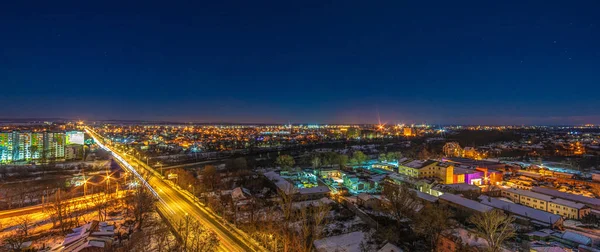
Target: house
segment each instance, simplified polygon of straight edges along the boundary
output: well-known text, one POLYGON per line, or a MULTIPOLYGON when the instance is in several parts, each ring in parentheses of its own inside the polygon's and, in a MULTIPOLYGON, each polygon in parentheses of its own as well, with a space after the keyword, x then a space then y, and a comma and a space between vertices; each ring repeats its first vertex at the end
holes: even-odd
POLYGON ((386 163, 374 163, 372 166, 372 168, 374 168, 386 170, 396 172, 397 170, 397 166, 392 164, 386 163))
POLYGON ((113 240, 115 234, 114 227, 109 225, 106 222, 92 221, 84 225, 73 229, 73 233, 67 235, 60 246, 51 250, 54 251, 73 252, 88 251, 105 251, 110 250, 113 240))
POLYGON ((320 169, 316 169, 314 170, 315 172, 319 177, 319 178, 326 179, 328 178, 333 179, 337 179, 341 178, 342 174, 340 170, 339 169, 331 168, 322 168, 320 169))
POLYGON ((381 203, 380 199, 372 195, 365 193, 359 193, 357 197, 357 205, 370 209, 380 209, 381 207, 381 203))
POLYGON ((381 248, 376 252, 403 252, 403 250, 397 246, 393 244, 388 242, 381 248))
POLYGON ((315 186, 317 187, 306 188, 302 188, 298 189, 298 193, 296 197, 297 199, 302 200, 313 200, 320 199, 324 197, 328 197, 329 196, 331 191, 330 190, 327 186, 315 186))
POLYGON ((467 230, 462 228, 457 228, 452 230, 448 230, 444 232, 439 236, 437 241, 437 245, 435 249, 436 252, 455 252, 460 250, 461 251, 483 251, 484 248, 488 247, 488 244, 486 240, 473 234, 467 230))
POLYGON ((331 190, 326 186, 319 186, 300 188, 295 187, 294 185, 274 171, 269 171, 262 174, 271 181, 277 186, 279 190, 287 195, 293 194, 292 197, 296 200, 311 200, 320 199, 329 196, 331 190))
POLYGON ((240 187, 237 187, 232 190, 231 196, 233 201, 238 202, 236 201, 241 201, 249 198, 251 195, 250 191, 248 189, 240 187))

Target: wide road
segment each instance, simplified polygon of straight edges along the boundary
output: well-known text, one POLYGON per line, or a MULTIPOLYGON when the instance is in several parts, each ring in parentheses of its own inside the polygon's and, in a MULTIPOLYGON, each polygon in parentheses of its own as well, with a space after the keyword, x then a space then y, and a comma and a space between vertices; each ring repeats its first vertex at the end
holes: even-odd
MULTIPOLYGON (((40 204, 36 205, 19 208, 1 211, 0 212, 0 219, 15 217, 30 214, 39 213, 43 211, 43 209, 44 205, 40 204)), ((86 196, 82 196, 70 199, 68 199, 64 200, 65 204, 70 203, 88 202, 91 197, 92 199, 93 195, 88 195, 86 196)), ((102 195, 105 193, 100 193, 97 195, 102 195)))
MULTIPOLYGON (((215 232, 220 241, 219 246, 219 251, 262 251, 263 249, 258 246, 244 233, 232 227, 223 220, 201 205, 189 196, 178 190, 173 188, 169 183, 162 179, 156 171, 138 159, 129 155, 123 155, 114 148, 104 145, 105 148, 113 152, 118 161, 120 159, 125 162, 125 166, 130 165, 140 175, 145 179, 159 200, 158 205, 159 211, 171 221, 171 225, 175 227, 182 223, 185 223, 186 215, 202 224, 204 228, 215 232)), ((96 142, 103 144, 98 139, 104 139, 89 128, 85 129, 90 133, 96 142)))

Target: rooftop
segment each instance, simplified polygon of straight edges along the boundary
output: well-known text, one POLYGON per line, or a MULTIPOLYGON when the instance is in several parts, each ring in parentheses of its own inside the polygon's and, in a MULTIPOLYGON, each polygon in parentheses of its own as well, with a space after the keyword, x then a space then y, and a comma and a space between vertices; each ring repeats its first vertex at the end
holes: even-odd
POLYGON ((562 219, 562 217, 558 215, 528 207, 510 202, 505 201, 483 195, 478 198, 481 203, 499 209, 510 212, 510 213, 528 218, 547 224, 551 226, 562 219))
POLYGON ((534 187, 530 190, 537 193, 538 193, 556 197, 558 198, 565 199, 576 202, 585 204, 589 206, 591 206, 600 207, 600 199, 592 198, 574 194, 563 192, 548 188, 538 187, 534 187))
POLYGON ((479 212, 486 212, 492 210, 493 208, 489 206, 480 203, 476 201, 470 200, 454 194, 446 193, 438 197, 441 199, 460 205, 479 212))
POLYGON ((412 161, 407 163, 402 166, 404 166, 412 168, 414 168, 418 169, 432 164, 437 162, 438 161, 430 160, 414 160, 412 161))
POLYGON ((532 198, 534 198, 554 203, 560 205, 578 209, 583 209, 581 208, 587 207, 583 204, 574 202, 574 201, 567 200, 554 197, 526 190, 519 189, 515 188, 503 188, 503 190, 504 190, 522 195, 532 198))
POLYGON ((455 167, 454 170, 454 174, 467 174, 480 173, 482 172, 472 169, 467 169, 459 167, 455 167))

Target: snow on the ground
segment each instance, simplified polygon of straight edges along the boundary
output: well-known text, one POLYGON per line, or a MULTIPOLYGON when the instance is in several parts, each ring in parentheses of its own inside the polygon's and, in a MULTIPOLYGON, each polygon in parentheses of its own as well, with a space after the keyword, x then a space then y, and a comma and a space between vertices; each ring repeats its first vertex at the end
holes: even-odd
POLYGON ((351 233, 345 234, 337 236, 333 236, 318 240, 314 242, 315 249, 320 252, 330 251, 351 252, 360 252, 360 245, 366 235, 362 232, 353 232, 351 233))
POLYGON ((331 204, 335 202, 333 201, 328 198, 325 197, 318 200, 312 200, 306 201, 294 202, 292 203, 292 207, 295 209, 299 209, 304 208, 308 206, 317 206, 320 204, 331 204))
POLYGON ((341 233, 346 233, 357 230, 358 229, 357 225, 361 224, 365 224, 364 223, 358 216, 355 216, 352 220, 346 221, 337 221, 330 223, 327 224, 324 229, 326 233, 330 233, 335 230, 336 230, 341 233))
MULTIPOLYGON (((30 235, 35 235, 45 233, 51 231, 54 227, 48 212, 38 212, 11 218, 4 218, 0 219, 0 241, 5 237, 12 236, 17 229, 17 225, 25 218, 29 219, 32 222, 28 231, 30 235)), ((39 248, 45 245, 47 247, 53 247, 51 246, 61 244, 64 238, 64 235, 48 235, 33 242, 32 246, 39 248)), ((118 212, 118 215, 114 216, 107 216, 106 221, 111 225, 115 225, 120 226, 124 223, 124 219, 121 215, 121 211, 123 209, 116 206, 109 207, 108 212, 118 212)), ((84 224, 92 220, 98 220, 98 214, 97 210, 91 208, 79 214, 79 226, 84 224)))

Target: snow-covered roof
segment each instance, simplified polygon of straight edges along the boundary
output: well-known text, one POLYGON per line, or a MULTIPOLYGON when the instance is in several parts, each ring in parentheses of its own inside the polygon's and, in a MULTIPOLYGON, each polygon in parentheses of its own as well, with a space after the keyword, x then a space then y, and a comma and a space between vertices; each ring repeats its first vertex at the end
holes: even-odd
POLYGON ((482 204, 483 204, 512 213, 512 214, 528 218, 551 226, 562 219, 562 217, 558 215, 543 211, 521 205, 501 200, 483 195, 478 198, 482 204))
POLYGON ((291 183, 290 183, 279 175, 277 172, 273 171, 270 171, 263 174, 266 177, 271 181, 273 181, 278 188, 283 191, 287 191, 291 189, 293 187, 291 183))
POLYGON ((304 194, 323 193, 329 193, 330 191, 330 189, 326 186, 315 186, 317 187, 306 188, 302 188, 298 189, 298 191, 300 194, 304 194))
POLYGON ((586 245, 590 245, 592 244, 592 240, 591 238, 581 234, 570 231, 566 231, 561 234, 562 233, 557 232, 552 235, 554 235, 562 239, 570 241, 579 244, 586 245))
POLYGON ((414 160, 410 162, 403 165, 404 166, 412 168, 416 168, 416 169, 424 167, 431 164, 436 163, 436 161, 430 160, 414 160))
POLYGON ((246 199, 246 195, 251 195, 250 191, 248 189, 240 187, 237 187, 232 190, 232 199, 238 201, 236 200, 241 200, 246 199))
POLYGON ((563 248, 555 246, 533 246, 535 247, 531 247, 530 251, 539 252, 567 252, 563 248))
POLYGON ((292 207, 295 209, 299 209, 304 208, 310 206, 317 206, 320 204, 324 204, 328 205, 333 203, 334 201, 331 200, 331 199, 324 197, 318 200, 312 200, 306 201, 294 202, 292 203, 292 207))
POLYGON ((481 189, 477 186, 464 183, 458 183, 456 184, 439 184, 434 187, 434 188, 438 188, 442 190, 441 191, 453 190, 462 191, 481 191, 481 189))
POLYGON ((361 193, 357 195, 357 198, 363 201, 368 201, 369 199, 374 198, 372 195, 365 193, 361 193))
POLYGON ((493 209, 491 206, 488 206, 472 200, 464 198, 454 194, 446 193, 438 197, 441 199, 457 204, 476 211, 481 212, 485 212, 489 211, 493 209))
POLYGON ((543 194, 521 189, 514 188, 511 188, 507 189, 502 189, 508 192, 517 193, 517 194, 527 196, 527 197, 539 199, 544 201, 551 202, 556 204, 573 208, 577 209, 581 209, 585 207, 587 207, 583 204, 574 202, 574 201, 567 200, 558 198, 543 194))
POLYGON ((418 198, 434 203, 432 202, 436 202, 438 199, 438 198, 432 195, 415 190, 417 197, 420 197, 418 198))
POLYGON ((548 188, 538 187, 532 187, 531 191, 559 198, 577 202, 585 204, 589 206, 593 206, 598 207, 600 206, 600 199, 592 198, 574 194, 563 192, 548 188))
POLYGON ((74 233, 68 234, 63 241, 62 245, 63 249, 68 248, 68 251, 79 251, 85 248, 90 247, 104 247, 107 240, 111 240, 114 235, 114 226, 109 225, 105 222, 91 221, 79 227, 73 229, 74 233))
POLYGON ((404 251, 397 246, 388 242, 383 247, 378 250, 378 252, 402 252, 404 251))
POLYGON ((351 232, 353 233, 342 234, 344 235, 333 236, 318 240, 314 241, 314 244, 316 251, 321 252, 329 251, 350 252, 360 252, 360 244, 364 238, 364 232, 351 232))

